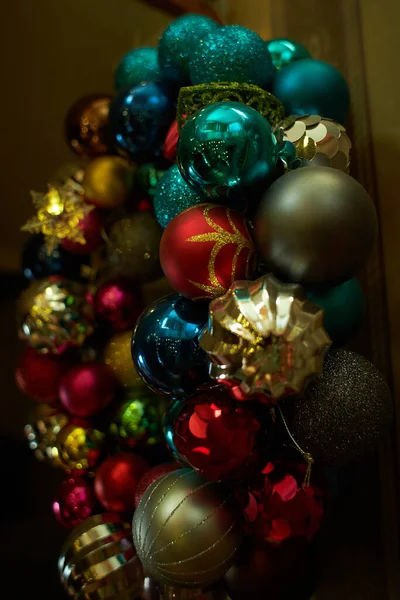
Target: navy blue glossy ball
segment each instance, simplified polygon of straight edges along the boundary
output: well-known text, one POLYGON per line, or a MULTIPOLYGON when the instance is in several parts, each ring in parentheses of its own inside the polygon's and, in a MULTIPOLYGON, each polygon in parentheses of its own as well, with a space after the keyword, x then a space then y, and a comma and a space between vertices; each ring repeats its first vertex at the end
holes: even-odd
POLYGON ((184 398, 195 391, 199 385, 209 380, 206 355, 199 346, 198 339, 207 321, 208 308, 206 304, 196 303, 177 294, 173 294, 158 300, 147 308, 140 318, 135 329, 132 340, 132 358, 138 372, 147 385, 156 392, 173 398, 180 399, 184 398))
POLYGON ((22 267, 24 277, 29 281, 45 278, 52 275, 61 275, 73 280, 81 280, 81 270, 83 265, 88 265, 90 258, 86 255, 73 254, 60 247, 56 247, 53 251, 49 253, 45 245, 43 235, 34 235, 28 239, 24 246, 22 257, 22 267))
POLYGON ((141 84, 123 89, 113 100, 110 107, 109 119, 114 143, 121 153, 136 162, 142 164, 160 155, 166 134, 175 116, 175 100, 173 91, 165 85, 153 83, 141 83, 141 84))

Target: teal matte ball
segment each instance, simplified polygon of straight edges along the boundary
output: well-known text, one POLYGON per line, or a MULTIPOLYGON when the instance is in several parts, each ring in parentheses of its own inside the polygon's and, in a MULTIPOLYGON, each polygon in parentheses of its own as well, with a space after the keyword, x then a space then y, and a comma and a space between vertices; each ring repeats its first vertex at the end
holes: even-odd
POLYGON ((271 56, 274 67, 279 70, 280 69, 287 66, 293 62, 304 59, 311 58, 310 54, 306 47, 295 41, 282 38, 277 38, 267 42, 267 46, 271 56))
POLYGON ((229 25, 220 28, 211 33, 200 42, 191 58, 190 65, 190 75, 193 85, 205 83, 220 82, 234 82, 255 84, 262 88, 270 88, 275 74, 275 71, 267 45, 264 40, 253 31, 237 25, 229 25))
POLYGON ((341 345, 345 343, 360 329, 365 315, 366 303, 364 293, 358 279, 354 278, 342 284, 322 292, 308 292, 307 295, 312 302, 324 309, 324 327, 330 337, 335 345, 341 345))
POLYGON ((205 37, 211 32, 219 28, 219 24, 207 17, 195 14, 189 14, 180 17, 171 23, 163 33, 159 41, 158 50, 160 66, 164 78, 180 85, 190 85, 189 70, 189 61, 192 54, 200 42, 205 37))
POLYGON ((116 69, 114 77, 116 91, 128 86, 135 86, 143 82, 156 82, 160 80, 161 76, 157 48, 145 47, 132 50, 123 57, 116 69))
POLYGON ((348 85, 341 73, 334 67, 327 63, 313 59, 304 59, 292 63, 277 72, 273 87, 273 93, 284 104, 287 114, 296 115, 317 114, 334 120, 339 123, 344 123, 348 115, 350 104, 350 95, 348 85))
POLYGON ((181 212, 193 206, 202 202, 207 202, 207 199, 188 184, 183 178, 177 165, 173 165, 165 173, 159 182, 156 188, 153 204, 156 218, 161 227, 165 228, 171 220, 181 212))

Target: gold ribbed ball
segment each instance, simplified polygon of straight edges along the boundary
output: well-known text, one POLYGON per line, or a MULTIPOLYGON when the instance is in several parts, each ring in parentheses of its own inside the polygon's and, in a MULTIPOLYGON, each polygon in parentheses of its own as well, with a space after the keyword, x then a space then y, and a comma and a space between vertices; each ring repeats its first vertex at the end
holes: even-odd
POLYGON ((233 499, 220 483, 206 480, 191 469, 182 469, 165 474, 148 487, 141 500, 134 515, 132 531, 135 548, 145 570, 151 576, 170 586, 193 588, 203 588, 219 580, 232 564, 239 549, 243 534, 240 513, 233 499))
POLYGON ((134 600, 139 597, 142 588, 143 578, 142 569, 131 540, 131 529, 128 523, 124 522, 120 516, 112 513, 103 513, 88 518, 71 532, 62 549, 58 563, 58 567, 61 580, 68 594, 76 599, 99 600, 134 600))
POLYGON ((103 361, 111 369, 115 377, 124 388, 147 388, 138 374, 133 363, 131 353, 131 345, 132 331, 127 331, 113 335, 105 346, 103 361))
POLYGON ((101 156, 91 161, 86 168, 83 180, 84 195, 87 203, 93 204, 99 208, 111 210, 124 203, 128 198, 133 186, 134 180, 135 167, 126 160, 121 157, 115 156, 101 156))

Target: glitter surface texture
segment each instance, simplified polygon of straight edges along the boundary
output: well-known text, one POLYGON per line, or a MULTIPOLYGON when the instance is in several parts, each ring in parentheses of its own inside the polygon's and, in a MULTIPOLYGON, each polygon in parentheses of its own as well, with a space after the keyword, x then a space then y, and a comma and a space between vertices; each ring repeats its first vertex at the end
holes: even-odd
POLYGON ((124 56, 115 71, 115 87, 116 91, 130 85, 137 85, 145 81, 157 82, 160 78, 160 71, 157 48, 146 47, 133 49, 124 56))
POLYGON ((154 209, 157 220, 160 225, 165 228, 171 219, 187 208, 206 201, 206 198, 189 185, 183 178, 177 165, 174 165, 166 172, 160 181, 156 189, 154 200, 154 209))
POLYGON ((216 82, 243 82, 255 84, 263 88, 267 88, 271 85, 275 71, 267 45, 256 33, 244 27, 234 25, 222 27, 211 33, 202 41, 198 45, 190 61, 190 73, 192 84, 196 84, 216 82))

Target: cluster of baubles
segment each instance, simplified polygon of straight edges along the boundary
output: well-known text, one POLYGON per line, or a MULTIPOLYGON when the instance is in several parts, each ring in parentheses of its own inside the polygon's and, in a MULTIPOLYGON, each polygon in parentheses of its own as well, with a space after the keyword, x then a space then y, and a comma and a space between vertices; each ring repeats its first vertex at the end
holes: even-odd
POLYGON ((66 479, 57 491, 53 507, 56 518, 66 527, 76 527, 67 540, 58 565, 65 588, 74 598, 130 599, 240 600, 246 597, 282 600, 308 586, 308 544, 319 530, 323 514, 324 478, 315 479, 312 464, 339 466, 368 456, 379 444, 391 421, 391 396, 383 377, 367 359, 341 347, 362 325, 365 301, 357 276, 373 248, 378 227, 374 206, 367 192, 349 174, 351 143, 344 126, 349 107, 349 89, 336 68, 312 58, 301 44, 282 39, 265 42, 254 32, 240 26, 223 26, 201 15, 188 15, 175 20, 162 35, 157 48, 138 48, 125 55, 115 72, 115 97, 98 95, 82 98, 68 112, 65 135, 81 162, 67 166, 50 179, 48 192, 33 195, 36 214, 24 228, 34 234, 24 251, 23 266, 28 285, 19 302, 19 335, 26 345, 15 373, 19 388, 38 403, 25 433, 37 457, 66 471, 66 479))

